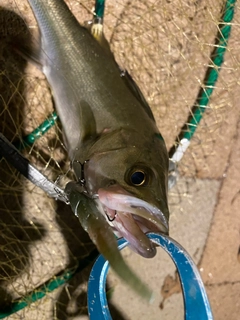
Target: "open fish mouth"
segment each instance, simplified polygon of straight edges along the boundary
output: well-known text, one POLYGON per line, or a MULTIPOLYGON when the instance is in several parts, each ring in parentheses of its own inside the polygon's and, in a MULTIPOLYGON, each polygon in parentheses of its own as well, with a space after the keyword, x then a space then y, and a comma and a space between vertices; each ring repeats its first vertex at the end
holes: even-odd
POLYGON ((161 210, 145 201, 133 196, 118 185, 114 185, 107 188, 100 188, 98 191, 99 201, 107 218, 108 222, 112 227, 115 234, 119 237, 123 237, 128 241, 131 248, 136 252, 144 257, 150 258, 156 255, 156 246, 145 234, 149 232, 160 232, 168 235, 168 223, 164 215, 161 210))

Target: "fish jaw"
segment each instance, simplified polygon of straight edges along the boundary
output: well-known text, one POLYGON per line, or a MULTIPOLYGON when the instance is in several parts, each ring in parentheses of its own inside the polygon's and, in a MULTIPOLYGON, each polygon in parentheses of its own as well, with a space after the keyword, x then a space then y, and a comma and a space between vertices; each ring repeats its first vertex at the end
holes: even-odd
POLYGON ((145 201, 134 196, 118 185, 113 185, 107 188, 100 188, 98 191, 99 202, 105 212, 108 223, 112 226, 114 233, 119 237, 124 237, 129 243, 131 249, 146 258, 154 257, 156 253, 156 246, 145 234, 149 232, 158 232, 168 234, 168 223, 164 215, 161 210, 145 201))

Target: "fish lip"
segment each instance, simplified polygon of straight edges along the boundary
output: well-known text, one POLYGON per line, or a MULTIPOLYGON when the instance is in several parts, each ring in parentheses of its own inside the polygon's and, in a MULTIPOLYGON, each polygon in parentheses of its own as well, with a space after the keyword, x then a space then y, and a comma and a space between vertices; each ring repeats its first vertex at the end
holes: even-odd
POLYGON ((109 192, 107 188, 100 188, 98 191, 98 197, 102 205, 107 208, 111 210, 115 210, 117 212, 130 212, 133 216, 137 216, 142 218, 156 226, 160 230, 158 231, 168 235, 169 227, 168 222, 163 213, 160 209, 153 205, 147 202, 132 195, 122 188, 121 187, 120 192, 115 192, 114 190, 109 192), (104 198, 104 192, 109 193, 110 197, 104 198), (122 201, 123 206, 119 205, 122 201), (114 198, 114 202, 113 200, 109 198, 114 198), (116 202, 118 203, 116 206, 116 202))
POLYGON ((156 226, 159 230, 160 232, 164 233, 168 233, 169 227, 168 223, 164 215, 161 210, 154 206, 149 204, 146 201, 147 207, 140 207, 132 206, 132 208, 137 209, 137 211, 132 215, 143 219, 144 219, 156 226), (143 209, 141 208, 143 208, 145 212, 144 213, 145 217, 142 216, 138 210, 143 209), (151 209, 152 207, 152 211, 151 209))
POLYGON ((146 233, 152 232, 168 234, 168 223, 163 213, 157 207, 146 202, 132 195, 122 188, 116 188, 112 187, 106 188, 98 189, 98 202, 102 208, 102 212, 105 216, 107 221, 113 229, 116 236, 123 237, 128 241, 131 248, 144 257, 150 258, 156 255, 156 246, 146 235, 146 233))
MULTIPOLYGON (((156 224, 154 219, 152 219, 152 216, 148 216, 151 218, 147 219, 144 217, 135 213, 131 215, 137 224, 142 224, 144 227, 144 223, 148 222, 147 223, 147 225, 150 227, 145 227, 146 231, 142 231, 146 234, 150 232, 155 232, 162 233, 168 235, 168 228, 164 225, 156 224)), ((100 202, 103 207, 103 210, 107 220, 109 223, 110 225, 116 219, 117 215, 122 214, 123 214, 123 212, 115 210, 111 210, 110 208, 111 211, 114 211, 114 215, 110 214, 109 214, 109 208, 108 208, 100 202)))

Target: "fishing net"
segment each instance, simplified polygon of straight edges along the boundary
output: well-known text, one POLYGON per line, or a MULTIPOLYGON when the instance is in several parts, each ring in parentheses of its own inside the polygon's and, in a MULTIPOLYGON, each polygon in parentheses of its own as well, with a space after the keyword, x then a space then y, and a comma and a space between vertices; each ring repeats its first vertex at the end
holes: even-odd
MULTIPOLYGON (((171 156, 183 134, 190 134, 192 127, 197 128, 190 145, 178 167, 179 177, 176 186, 169 191, 170 216, 170 234, 190 252, 202 272, 216 319, 231 318, 240 311, 236 298, 240 276, 237 257, 239 244, 237 213, 231 217, 231 223, 227 223, 217 211, 225 178, 231 176, 232 181, 237 178, 237 170, 234 174, 228 171, 232 164, 236 164, 237 142, 239 79, 239 23, 238 4, 233 1, 218 0, 186 1, 182 0, 136 1, 116 1, 108 0, 105 7, 104 28, 106 36, 120 66, 127 69, 139 85, 152 109, 171 156), (202 121, 197 125, 195 110, 200 107, 202 121), (212 70, 217 81, 206 82, 212 70), (231 22, 232 9, 235 4, 235 14, 231 22), (218 240, 225 250, 218 249, 218 240), (229 228, 233 231, 226 240, 229 228), (220 221, 224 227, 216 229, 220 221), (224 59, 224 64, 215 58, 224 59)), ((97 254, 93 245, 68 206, 48 197, 45 193, 22 177, 5 159, 0 158, 0 281, 0 317, 6 316, 10 319, 87 319, 86 290, 90 267, 97 254)), ((43 75, 37 68, 14 53, 11 44, 20 42, 28 45, 31 39, 37 44, 38 34, 37 26, 27 2, 22 0, 2 0, 0 10, 0 130, 41 172, 58 185, 64 187, 67 181, 73 179, 67 154, 63 144, 61 126, 56 117, 50 89, 43 75)), ((147 260, 125 249, 125 258, 132 267, 157 293, 153 306, 148 306, 121 284, 112 273, 109 278, 109 298, 114 319, 158 319, 162 317, 168 319, 183 319, 183 306, 178 278, 175 273, 175 268, 165 253, 159 250, 155 259, 147 260)), ((80 22, 92 19, 93 1, 68 0, 67 3, 80 22)), ((237 193, 239 188, 234 184, 227 189, 232 206, 237 206, 237 193)), ((224 204, 220 204, 222 212, 224 216, 224 204)))

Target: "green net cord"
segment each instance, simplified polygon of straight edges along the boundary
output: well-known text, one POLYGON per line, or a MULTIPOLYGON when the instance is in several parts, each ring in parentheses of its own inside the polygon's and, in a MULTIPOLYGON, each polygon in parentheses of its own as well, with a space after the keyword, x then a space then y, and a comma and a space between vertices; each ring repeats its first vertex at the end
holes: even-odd
POLYGON ((25 136, 22 140, 15 143, 14 142, 15 147, 19 149, 19 150, 23 149, 27 146, 29 146, 33 145, 35 141, 43 136, 48 130, 54 126, 58 118, 56 112, 53 112, 48 118, 35 129, 29 134, 25 136))
POLYGON ((104 13, 105 4, 105 0, 96 0, 95 5, 95 13, 97 17, 103 19, 104 13))
POLYGON ((49 293, 60 287, 62 285, 66 284, 69 280, 73 278, 73 276, 80 272, 92 262, 96 259, 99 253, 98 253, 97 249, 91 252, 88 256, 80 261, 78 266, 76 269, 63 272, 61 275, 57 275, 52 279, 48 281, 42 285, 36 288, 31 292, 23 298, 15 301, 6 309, 0 311, 0 320, 10 315, 23 309, 33 303, 41 299, 49 293))
POLYGON ((183 138, 190 140, 194 134, 202 118, 208 104, 218 78, 219 72, 224 61, 224 55, 226 51, 228 42, 230 36, 231 30, 231 26, 230 22, 232 21, 234 14, 234 9, 236 0, 227 0, 225 5, 223 14, 222 21, 219 26, 219 39, 216 44, 217 46, 212 55, 212 65, 208 67, 207 73, 208 77, 206 79, 202 90, 195 106, 195 110, 192 115, 190 119, 186 125, 184 129, 183 138))
MULTIPOLYGON (((220 26, 218 45, 213 56, 213 66, 208 68, 208 77, 204 84, 204 88, 201 95, 197 101, 197 107, 191 119, 187 125, 188 131, 184 133, 183 137, 189 140, 191 139, 201 119, 206 108, 205 107, 208 103, 218 77, 221 66, 224 60, 224 56, 231 30, 230 22, 232 21, 234 13, 234 7, 237 0, 227 0, 225 5, 224 12, 220 26)), ((60 275, 55 277, 37 288, 22 299, 13 302, 11 306, 6 310, 0 312, 0 319, 1 319, 24 308, 30 304, 44 297, 47 293, 51 292, 71 279, 76 273, 80 271, 96 258, 98 253, 94 250, 86 259, 79 261, 79 267, 73 271, 67 270, 60 275)), ((39 126, 30 134, 24 137, 22 143, 18 142, 19 148, 32 144, 49 130, 56 122, 57 118, 57 114, 54 112, 39 126)), ((98 17, 103 17, 104 11, 104 0, 97 0, 96 3, 95 12, 98 17)))

